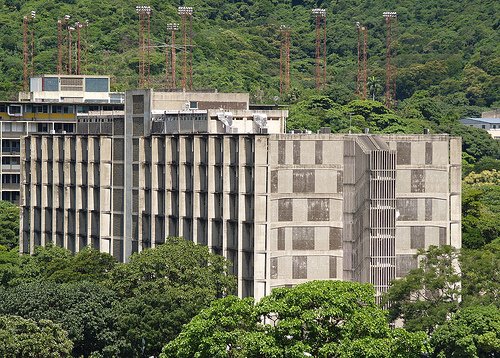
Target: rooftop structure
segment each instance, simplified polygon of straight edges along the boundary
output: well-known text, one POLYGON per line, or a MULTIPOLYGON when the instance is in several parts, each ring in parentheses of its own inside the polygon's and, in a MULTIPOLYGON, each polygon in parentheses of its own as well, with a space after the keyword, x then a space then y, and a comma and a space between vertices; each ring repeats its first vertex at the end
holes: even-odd
POLYGON ((466 118, 460 120, 462 124, 469 126, 486 130, 492 137, 496 139, 500 139, 500 118, 497 117, 493 118, 486 118, 466 118))
POLYGON ((30 92, 19 92, 19 101, 42 102, 55 102, 96 103, 123 103, 124 97, 124 93, 114 92, 110 92, 110 80, 109 76, 88 75, 69 75, 62 74, 58 75, 42 75, 30 78, 30 92))

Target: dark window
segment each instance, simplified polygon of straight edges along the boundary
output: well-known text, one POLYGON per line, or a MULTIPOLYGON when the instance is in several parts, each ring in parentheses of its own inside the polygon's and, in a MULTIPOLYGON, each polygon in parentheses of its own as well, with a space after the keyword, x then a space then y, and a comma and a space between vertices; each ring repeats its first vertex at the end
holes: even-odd
POLYGON ((337 278, 337 258, 333 256, 330 256, 329 259, 329 278, 337 278))
POLYGON ((277 231, 277 250, 284 250, 286 249, 285 238, 285 228, 278 228, 277 231))
POLYGON ((278 221, 292 221, 293 219, 293 204, 292 199, 279 199, 278 202, 278 221))
POLYGON ((292 246, 293 250, 314 250, 315 246, 315 236, 314 227, 293 227, 292 230, 292 246))
POLYGON ((425 174, 423 169, 412 169, 411 172, 411 192, 416 193, 426 192, 425 191, 425 174))
POLYGON ((329 199, 308 199, 308 221, 329 221, 330 216, 329 211, 329 199))
POLYGON ((278 142, 278 164, 285 164, 286 152, 286 141, 280 140, 278 142))
POLYGON ((329 232, 329 249, 332 250, 337 250, 342 248, 342 228, 330 227, 329 232))
POLYGON ((411 243, 411 249, 420 249, 425 247, 425 227, 421 226, 415 226, 411 227, 411 237, 410 235, 411 243))
POLYGON ((293 141, 293 164, 300 164, 301 145, 301 142, 299 141, 293 141))
POLYGON ((295 279, 307 279, 307 256, 293 256, 292 259, 292 278, 295 279))
POLYGON ((311 193, 315 192, 315 170, 308 170, 298 169, 293 171, 293 193, 311 193))
POLYGON ((400 165, 407 165, 411 164, 411 142, 398 142, 397 145, 397 164, 400 165))

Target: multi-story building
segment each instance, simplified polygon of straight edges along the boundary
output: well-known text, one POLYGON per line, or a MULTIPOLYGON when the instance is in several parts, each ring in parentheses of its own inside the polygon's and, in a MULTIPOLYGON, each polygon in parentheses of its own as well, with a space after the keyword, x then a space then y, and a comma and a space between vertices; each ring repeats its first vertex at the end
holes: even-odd
POLYGON ((459 121, 463 124, 469 126, 486 130, 494 139, 500 139, 500 118, 496 114, 497 111, 487 112, 485 113, 490 113, 496 117, 469 118, 464 118, 459 121))
POLYGON ((460 162, 461 150, 460 139, 442 135, 391 136, 324 134, 283 134, 286 111, 253 111, 248 107, 236 108, 237 95, 226 97, 227 106, 215 111, 203 109, 203 101, 198 99, 195 110, 192 95, 178 93, 180 109, 160 101, 172 95, 148 90, 137 90, 126 93, 125 119, 111 121, 104 132, 90 131, 91 122, 79 122, 76 134, 33 134, 22 139, 21 252, 32 253, 35 246, 52 242, 76 252, 87 244, 113 255, 120 261, 126 261, 131 254, 163 243, 167 236, 181 236, 200 244, 208 245, 212 251, 223 255, 232 262, 232 272, 238 277, 238 295, 260 298, 276 287, 296 284, 310 279, 340 279, 374 283, 379 293, 386 290, 390 281, 416 266, 415 252, 430 245, 450 244, 460 248, 460 162))
POLYGON ((123 104, 83 103, 75 103, 59 102, 55 103, 43 102, 0 102, 0 140, 1 144, 0 161, 0 199, 18 204, 20 192, 20 159, 21 153, 20 138, 25 135, 36 133, 44 134, 55 133, 75 133, 78 121, 90 119, 121 117, 123 121, 123 104))

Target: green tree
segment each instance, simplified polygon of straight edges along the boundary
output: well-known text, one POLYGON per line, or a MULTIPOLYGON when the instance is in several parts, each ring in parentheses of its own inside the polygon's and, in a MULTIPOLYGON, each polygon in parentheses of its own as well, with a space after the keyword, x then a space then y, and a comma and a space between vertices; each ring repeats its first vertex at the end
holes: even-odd
POLYGON ((481 181, 488 180, 496 180, 496 175, 477 175, 471 172, 464 182, 462 189, 462 240, 464 248, 477 249, 499 237, 500 235, 500 228, 498 224, 500 221, 500 188, 497 184, 491 183, 481 183, 481 181), (466 181, 474 183, 469 185, 466 181))
POLYGON ((17 250, 8 250, 4 247, 0 245, 0 286, 6 287, 21 274, 19 263, 20 259, 17 250))
POLYGON ((66 357, 70 356, 73 344, 68 338, 67 333, 58 325, 49 320, 41 320, 37 322, 17 316, 6 316, 2 315, 0 318, 0 356, 5 357, 23 357, 27 358, 50 357, 66 357))
POLYGON ((235 288, 235 277, 228 275, 228 262, 221 256, 210 253, 207 247, 195 244, 182 238, 167 238, 166 243, 155 248, 146 250, 132 256, 128 264, 118 264, 111 273, 108 286, 120 295, 122 299, 115 309, 121 334, 128 343, 121 354, 125 356, 154 355, 159 354, 163 345, 168 341, 174 339, 181 330, 182 325, 190 321, 201 309, 206 307, 215 299, 231 293, 235 288))
POLYGON ((385 312, 376 306, 373 289, 370 285, 350 282, 330 281, 313 281, 290 288, 278 288, 273 290, 270 296, 265 297, 256 305, 252 299, 239 299, 235 297, 228 297, 215 301, 209 308, 204 310, 185 326, 179 336, 164 347, 161 357, 265 357, 301 357, 308 356, 335 357, 418 357, 428 349, 424 343, 426 336, 424 332, 410 333, 402 329, 390 330, 385 312))
POLYGON ((450 357, 471 358, 481 358, 496 357, 500 351, 500 309, 496 306, 483 306, 479 305, 462 309, 456 313, 447 321, 436 329, 432 337, 430 342, 434 349, 434 356, 440 358, 450 357))
POLYGON ((12 249, 18 247, 19 243, 19 209, 17 206, 6 201, 0 201, 0 245, 7 247, 8 249, 12 249))
POLYGON ((427 251, 419 250, 418 254, 420 259, 418 268, 410 271, 405 277, 392 282, 388 292, 384 298, 385 303, 390 303, 389 314, 391 320, 402 318, 407 329, 411 331, 425 331, 429 333, 433 331, 437 325, 443 323, 449 314, 456 311, 459 306, 460 292, 460 283, 461 279, 458 268, 458 251, 450 246, 430 246, 427 251))
POLYGON ((116 319, 112 307, 116 299, 115 293, 95 283, 87 282, 60 284, 52 282, 35 281, 21 284, 11 288, 0 288, 0 314, 11 315, 16 315, 37 321, 47 319, 60 324, 64 330, 68 332, 68 337, 74 344, 72 352, 73 356, 83 356, 87 357, 94 352, 100 352, 106 356, 116 356, 119 341, 114 329, 114 323, 116 319))
POLYGON ((460 261, 462 272, 462 289, 463 305, 495 304, 500 305, 500 238, 498 238, 480 249, 462 249, 460 257, 460 261))
POLYGON ((34 255, 22 256, 19 261, 19 268, 21 272, 18 276, 17 282, 34 280, 46 280, 59 283, 89 281, 99 282, 107 279, 107 276, 116 264, 116 260, 110 255, 89 247, 84 248, 76 254, 72 254, 69 250, 53 245, 36 247, 34 255))

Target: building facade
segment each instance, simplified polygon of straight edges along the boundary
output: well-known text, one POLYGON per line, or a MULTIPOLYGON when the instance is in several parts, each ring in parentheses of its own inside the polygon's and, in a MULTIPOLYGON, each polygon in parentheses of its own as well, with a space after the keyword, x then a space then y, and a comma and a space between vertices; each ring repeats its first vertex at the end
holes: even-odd
POLYGON ((124 104, 85 103, 74 103, 60 102, 56 103, 42 102, 0 102, 0 140, 1 144, 0 161, 0 198, 18 205, 20 193, 20 177, 21 137, 34 133, 44 134, 57 133, 76 133, 77 123, 81 121, 96 121, 104 117, 106 121, 119 117, 124 118, 123 110, 124 104))
POLYGON ((500 139, 500 119, 497 115, 497 111, 493 111, 484 113, 489 113, 493 116, 491 117, 473 118, 469 118, 461 119, 460 122, 465 125, 486 130, 492 138, 496 139, 500 139))
POLYGON ((275 115, 278 131, 286 117, 268 111, 255 117, 249 109, 242 108, 242 117, 233 117, 231 123, 217 115, 200 117, 196 110, 182 114, 177 120, 189 122, 184 131, 178 131, 180 124, 168 126, 177 119, 161 114, 155 121, 154 93, 150 91, 132 91, 127 93, 124 120, 112 121, 106 133, 96 133, 84 125, 74 134, 33 134, 22 139, 21 252, 30 253, 37 246, 52 242, 76 252, 88 244, 112 255, 125 262, 131 254, 163 243, 168 236, 179 236, 207 246, 214 252, 223 255, 232 262, 232 273, 238 278, 238 295, 261 298, 273 289, 314 279, 339 279, 373 283, 379 294, 385 291, 392 279, 403 276, 418 263, 414 255, 418 249, 434 245, 450 244, 460 248, 461 139, 442 135, 391 136, 364 135, 268 133, 275 115), (267 114, 267 122, 262 122, 263 114, 267 114))

